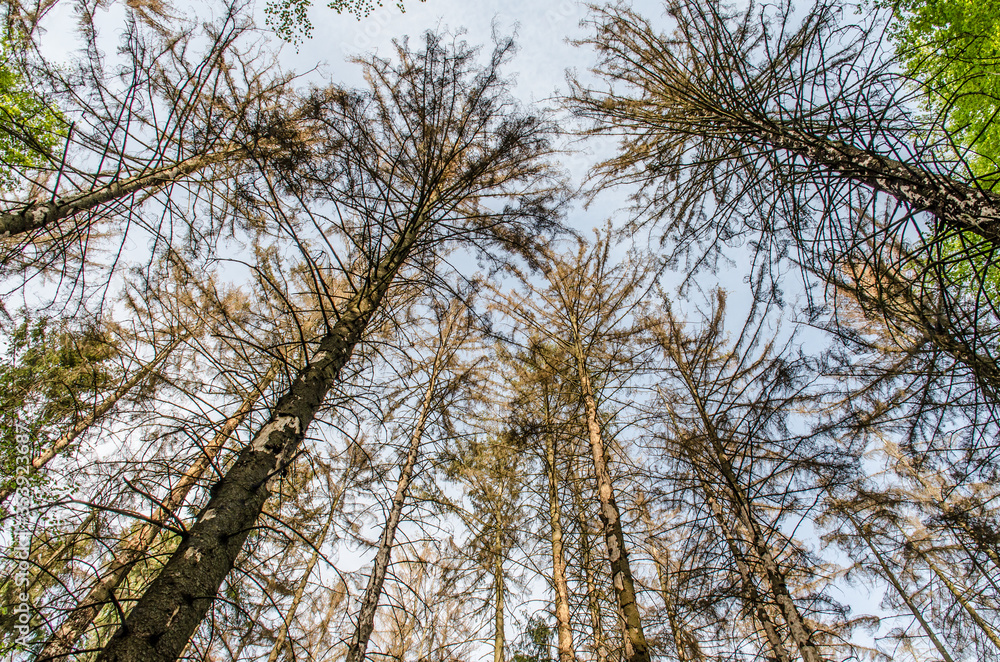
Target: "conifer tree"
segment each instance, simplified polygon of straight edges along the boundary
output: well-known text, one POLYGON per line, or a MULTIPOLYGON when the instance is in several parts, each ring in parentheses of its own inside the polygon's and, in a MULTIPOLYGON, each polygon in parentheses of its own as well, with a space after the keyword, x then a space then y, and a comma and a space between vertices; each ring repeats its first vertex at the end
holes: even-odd
POLYGON ((449 46, 438 36, 428 34, 424 50, 413 54, 400 45, 397 64, 376 58, 366 64, 373 90, 364 94, 329 89, 315 100, 322 106, 331 144, 337 143, 333 158, 310 183, 314 200, 324 193, 328 202, 340 208, 344 236, 354 241, 357 259, 351 273, 352 296, 336 309, 337 318, 318 342, 318 348, 271 411, 270 416, 216 486, 201 515, 98 658, 102 662, 141 658, 173 662, 181 653, 234 563, 272 490, 274 481, 294 460, 317 411, 385 301, 399 272, 416 256, 432 262, 432 251, 450 237, 464 234, 513 242, 523 240, 521 220, 548 220, 545 203, 553 197, 543 157, 548 150, 544 122, 514 109, 498 71, 511 45, 501 45, 483 70, 474 68, 474 53, 463 45, 449 46), (513 199, 522 206, 491 210, 486 204, 494 197, 513 199))

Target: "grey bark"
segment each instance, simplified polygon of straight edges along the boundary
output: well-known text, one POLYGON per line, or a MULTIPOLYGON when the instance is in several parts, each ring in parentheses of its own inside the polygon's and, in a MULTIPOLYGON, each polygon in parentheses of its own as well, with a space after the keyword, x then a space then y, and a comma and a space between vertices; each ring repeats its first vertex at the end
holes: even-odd
POLYGON ((78 604, 59 628, 49 639, 37 658, 37 662, 43 662, 65 658, 72 654, 75 644, 97 617, 136 563, 141 560, 160 532, 163 526, 184 503, 190 491, 197 483, 236 430, 244 421, 277 373, 279 366, 275 361, 252 392, 246 396, 237 411, 225 421, 222 427, 205 447, 196 461, 192 464, 149 518, 125 543, 119 551, 107 572, 78 604))
POLYGON ((98 188, 48 202, 32 202, 20 208, 0 213, 0 239, 34 231, 53 228, 63 220, 75 215, 93 210, 103 204, 143 190, 163 187, 180 180, 212 164, 220 162, 237 154, 240 148, 231 147, 207 154, 194 156, 177 163, 103 185, 98 188))
POLYGON ((619 610, 631 649, 628 662, 650 662, 649 647, 642 628, 641 615, 638 608, 634 583, 626 549, 619 511, 616 501, 608 465, 607 454, 601 429, 589 373, 583 357, 583 350, 574 321, 575 347, 577 371, 583 401, 600 507, 600 517, 608 552, 613 585, 619 610))

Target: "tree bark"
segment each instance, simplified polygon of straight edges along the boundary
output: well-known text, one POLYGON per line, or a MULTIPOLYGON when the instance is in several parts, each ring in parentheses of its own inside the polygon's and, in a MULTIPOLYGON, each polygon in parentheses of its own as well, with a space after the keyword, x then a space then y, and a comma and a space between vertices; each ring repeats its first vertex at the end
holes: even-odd
POLYGON ((764 633, 773 658, 779 662, 792 662, 776 624, 753 580, 753 573, 743 551, 739 546, 738 536, 729 524, 729 520, 715 496, 714 490, 699 466, 694 465, 695 460, 691 459, 698 477, 707 503, 732 555, 741 578, 743 598, 749 609, 754 615, 764 633))
POLYGON ((915 211, 928 211, 941 220, 943 224, 953 230, 976 233, 996 245, 1000 245, 1000 195, 970 186, 946 176, 938 174, 822 136, 814 135, 783 125, 779 121, 742 123, 735 121, 734 132, 756 137, 774 147, 799 155, 839 175, 888 194, 905 203, 915 211))
MULTIPOLYGON (((591 631, 595 649, 596 662, 608 662, 608 652, 603 628, 595 576, 593 571, 592 562, 591 546, 587 523, 584 517, 584 505, 582 495, 578 487, 574 487, 574 494, 577 506, 578 518, 577 522, 580 529, 580 544, 588 604, 588 609, 591 622, 591 631)), ((578 486, 579 482, 571 469, 570 481, 572 486, 578 486)))
POLYGON ((42 203, 32 202, 18 209, 0 213, 0 239, 39 230, 53 228, 61 221, 74 215, 92 210, 100 205, 146 189, 157 188, 171 184, 212 164, 220 162, 238 153, 241 148, 233 146, 207 154, 194 156, 174 164, 103 185, 93 190, 75 194, 68 197, 42 203))
POLYGON ((78 604, 56 632, 50 638, 38 656, 37 662, 61 659, 70 655, 76 643, 92 623, 137 562, 141 560, 160 532, 165 522, 184 504, 190 491, 197 483, 239 426, 244 422, 263 393, 273 380, 280 366, 275 361, 254 390, 246 396, 237 411, 225 421, 222 427, 204 448, 201 455, 188 469, 153 513, 125 543, 115 558, 107 572, 78 604))
POLYGON ((384 528, 367 587, 362 602, 357 624, 346 655, 346 662, 360 662, 364 660, 368 642, 373 631, 376 613, 390 561, 396 533, 407 497, 415 468, 424 431, 432 410, 437 380, 446 349, 446 339, 442 338, 435 357, 429 381, 422 401, 419 416, 411 436, 408 453, 400 472, 388 519, 384 528))
POLYGON ((411 217, 377 267, 373 276, 345 305, 333 329, 319 342, 319 349, 276 404, 271 415, 223 478, 213 488, 211 498, 176 550, 101 653, 96 662, 175 662, 211 605, 226 575, 230 572, 271 491, 272 478, 286 470, 295 457, 307 429, 353 351, 428 221, 421 212, 411 217))
POLYGON ((609 556, 613 584, 620 612, 632 650, 628 662, 650 662, 649 647, 644 634, 622 529, 619 510, 615 499, 604 442, 589 374, 583 358, 583 350, 574 324, 577 370, 584 407, 600 506, 600 514, 609 556))
MULTIPOLYGON (((556 437, 551 430, 546 429, 549 509, 553 570, 552 578, 555 595, 555 611, 557 634, 557 648, 560 662, 576 662, 570 619, 569 593, 567 577, 567 566, 563 546, 563 535, 558 488, 557 461, 557 444, 556 437)), ((546 428, 550 422, 551 417, 548 404, 548 395, 546 392, 545 399, 546 428)))
MULTIPOLYGON (((143 380, 177 348, 188 337, 183 335, 177 337, 148 363, 142 367, 123 384, 60 437, 47 449, 31 459, 25 475, 33 476, 59 453, 65 449, 91 426, 109 412, 120 399, 124 397, 143 380)), ((14 485, 0 488, 0 506, 17 489, 14 485)))
POLYGON ((493 658, 494 662, 504 662, 505 632, 505 587, 503 563, 502 544, 499 527, 494 541, 496 546, 493 571, 494 577, 494 654, 493 658))

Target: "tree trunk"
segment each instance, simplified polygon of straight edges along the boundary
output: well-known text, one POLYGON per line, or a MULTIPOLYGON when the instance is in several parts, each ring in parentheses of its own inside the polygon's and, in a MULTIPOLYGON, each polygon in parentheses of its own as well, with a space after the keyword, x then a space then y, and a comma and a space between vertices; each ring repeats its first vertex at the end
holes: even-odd
POLYGON ((43 229, 51 229, 61 221, 74 215, 93 210, 100 205, 143 190, 159 188, 171 184, 212 164, 220 162, 237 154, 241 148, 234 146, 210 153, 191 157, 180 162, 108 184, 64 198, 42 203, 32 202, 19 209, 0 213, 0 239, 43 229))
MULTIPOLYGON (((574 494, 577 506, 582 562, 584 573, 588 603, 588 608, 591 624, 591 631, 595 649, 596 662, 608 662, 608 652, 604 634, 596 582, 593 570, 592 551, 587 524, 584 515, 584 505, 582 495, 579 489, 574 487, 574 494)), ((571 468, 570 484, 578 487, 579 483, 571 468)))
POLYGON ((495 612, 494 625, 494 649, 493 662, 504 662, 505 630, 505 588, 502 549, 502 540, 498 529, 495 542, 494 577, 494 608, 495 612))
POLYGON ((133 608, 129 616, 97 658, 97 662, 175 662, 212 603, 222 582, 233 566, 271 491, 272 479, 290 466, 309 427, 330 388, 334 385, 399 270, 425 227, 426 219, 422 213, 412 217, 378 265, 372 278, 345 304, 333 329, 319 342, 319 348, 274 407, 270 417, 222 479, 212 488, 212 497, 165 566, 133 608))
POLYGON ((637 603, 635 589, 624 540, 619 511, 615 498, 607 458, 607 452, 597 414, 597 410, 589 374, 583 359, 583 350, 577 333, 575 345, 578 376, 585 410, 586 420, 600 504, 600 514, 611 567, 612 582, 615 590, 619 609, 632 650, 628 660, 632 662, 650 662, 649 648, 643 630, 637 603))
POLYGON ((739 546, 737 533, 732 530, 725 513, 715 497, 713 488, 699 466, 695 464, 696 460, 690 459, 697 474, 707 503, 725 539, 741 578, 743 598, 749 609, 755 616, 763 632, 774 660, 781 662, 791 662, 791 658, 784 644, 783 638, 764 600, 760 595, 753 580, 753 573, 743 551, 739 546))
POLYGON ((77 641, 94 621, 132 569, 133 565, 142 559, 164 525, 185 502, 190 491, 213 464, 215 458, 229 440, 234 432, 245 420, 277 374, 280 364, 275 361, 253 391, 245 397, 239 408, 226 421, 197 459, 188 469, 159 506, 122 547, 105 575, 78 604, 56 632, 50 638, 37 658, 37 662, 60 659, 70 655, 77 641))
POLYGON ((733 124, 734 135, 742 134, 756 137, 773 147, 791 152, 832 171, 838 175, 886 193, 905 203, 914 211, 928 211, 941 220, 944 225, 953 230, 976 233, 996 245, 1000 245, 1000 196, 992 192, 972 187, 944 175, 937 174, 821 136, 813 135, 782 125, 779 121, 764 123, 744 123, 726 118, 727 123, 733 124))
POLYGON ((929 303, 914 290, 914 282, 883 260, 867 255, 855 262, 851 257, 842 261, 842 265, 849 278, 840 277, 832 273, 815 271, 818 275, 835 287, 855 298, 865 315, 883 317, 891 328, 916 337, 913 341, 917 348, 926 343, 949 356, 967 368, 986 395, 995 403, 1000 403, 1000 367, 990 355, 981 351, 965 337, 947 311, 929 303))
POLYGON ((661 595, 677 657, 679 662, 700 662, 703 658, 698 641, 693 635, 684 628, 680 621, 677 607, 670 590, 670 567, 669 569, 670 557, 669 553, 665 559, 654 542, 652 546, 652 556, 656 566, 661 595))
MULTIPOLYGON (((119 400, 125 396, 142 381, 178 347, 188 336, 182 335, 177 337, 148 363, 142 367, 110 396, 104 400, 60 437, 46 450, 40 453, 31 459, 25 475, 33 476, 59 453, 65 449, 91 426, 109 412, 119 400)), ((13 485, 0 488, 0 505, 17 489, 13 485)))
POLYGON ((1000 570, 1000 556, 994 542, 999 537, 995 535, 983 536, 981 531, 971 524, 965 509, 951 505, 943 495, 941 486, 933 486, 924 475, 914 468, 907 457, 896 447, 886 442, 883 451, 897 463, 897 467, 903 468, 905 475, 920 485, 923 491, 915 496, 921 501, 932 504, 934 509, 941 513, 940 519, 947 524, 982 574, 996 587, 991 576, 980 565, 977 559, 968 549, 959 532, 964 533, 972 542, 978 550, 986 554, 996 570, 1000 570))
POLYGON ((446 341, 444 337, 438 348, 415 428, 412 433, 407 457, 400 472, 388 519, 384 528, 367 587, 363 598, 356 628, 351 640, 346 657, 346 662, 360 662, 364 659, 368 643, 373 630, 376 613, 390 561, 396 533, 402 514, 418 457, 422 436, 431 413, 438 375, 446 348, 446 341))
MULTIPOLYGON (((786 578, 760 528, 752 505, 740 484, 726 450, 699 390, 692 380, 690 368, 681 352, 669 343, 665 343, 664 347, 677 365, 702 422, 709 445, 717 467, 721 471, 727 496, 734 508, 740 538, 751 547, 763 571, 772 597, 788 627, 791 636, 805 662, 823 662, 824 658, 812 640, 813 630, 799 612, 787 586, 786 578)), ((698 470, 698 460, 693 454, 692 448, 688 452, 692 465, 698 470)), ((703 484, 707 485, 707 478, 700 474, 703 484)))
POLYGON ((909 609, 911 613, 918 622, 945 662, 954 662, 954 660, 923 616, 921 611, 906 591, 882 555, 871 541, 867 532, 863 530, 853 515, 845 511, 846 515, 881 567, 884 576, 909 609))
MULTIPOLYGON (((553 570, 553 583, 555 595, 555 611, 557 635, 557 648, 560 662, 576 662, 570 619, 569 593, 567 577, 567 567, 563 546, 563 535, 558 488, 556 436, 548 429, 545 435, 547 443, 547 462, 549 509, 553 570)), ((545 399, 547 426, 550 418, 547 393, 545 399)))

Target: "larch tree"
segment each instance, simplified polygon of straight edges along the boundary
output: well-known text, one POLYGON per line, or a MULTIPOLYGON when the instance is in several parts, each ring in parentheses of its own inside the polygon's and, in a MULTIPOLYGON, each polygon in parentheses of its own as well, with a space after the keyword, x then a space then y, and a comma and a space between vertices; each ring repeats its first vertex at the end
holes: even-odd
POLYGON ((428 347, 429 357, 417 363, 413 370, 423 378, 418 389, 420 395, 414 418, 407 429, 409 442, 404 448, 399 473, 379 540, 376 554, 361 603, 354 632, 349 640, 346 662, 362 662, 365 658, 368 643, 375 626, 376 614, 390 565, 404 511, 410 507, 412 485, 419 466, 430 464, 423 457, 429 431, 439 416, 450 391, 454 391, 461 381, 465 381, 474 365, 463 367, 459 354, 467 350, 473 333, 468 313, 464 308, 468 303, 456 298, 447 303, 432 301, 430 305, 433 315, 430 321, 432 337, 424 342, 428 347))
MULTIPOLYGON (((753 309, 731 345, 723 341, 725 298, 719 293, 700 333, 691 333, 669 309, 648 323, 663 353, 657 404, 666 438, 694 474, 697 489, 726 540, 743 581, 747 613, 754 614, 767 639, 771 657, 790 660, 785 641, 790 642, 806 662, 828 660, 839 623, 820 625, 801 603, 794 581, 813 585, 826 574, 825 568, 813 566, 806 551, 782 533, 782 520, 806 517, 821 485, 844 480, 852 471, 850 454, 839 457, 821 440, 809 434, 795 434, 788 424, 793 413, 806 413, 818 403, 811 385, 817 373, 804 357, 789 356, 789 347, 768 339, 767 316, 753 309)), ((836 604, 821 593, 807 596, 814 609, 836 604)))
POLYGON ((594 35, 583 42, 596 48, 600 60, 595 72, 608 86, 575 84, 569 106, 590 123, 589 133, 622 137, 619 154, 596 167, 598 185, 633 184, 634 225, 661 223, 663 239, 673 245, 672 259, 688 258, 689 277, 718 260, 727 244, 749 241, 758 296, 780 297, 782 266, 797 262, 811 283, 839 282, 846 263, 880 292, 905 293, 911 303, 881 308, 898 327, 918 325, 923 336, 948 345, 948 351, 984 378, 996 370, 995 339, 1000 317, 989 292, 1000 196, 956 173, 963 165, 961 155, 947 148, 947 133, 938 120, 921 112, 921 98, 881 39, 887 14, 878 12, 862 23, 842 20, 848 8, 836 2, 819 2, 797 15, 790 4, 731 11, 717 3, 667 2, 674 32, 670 35, 622 4, 594 10, 594 35))

